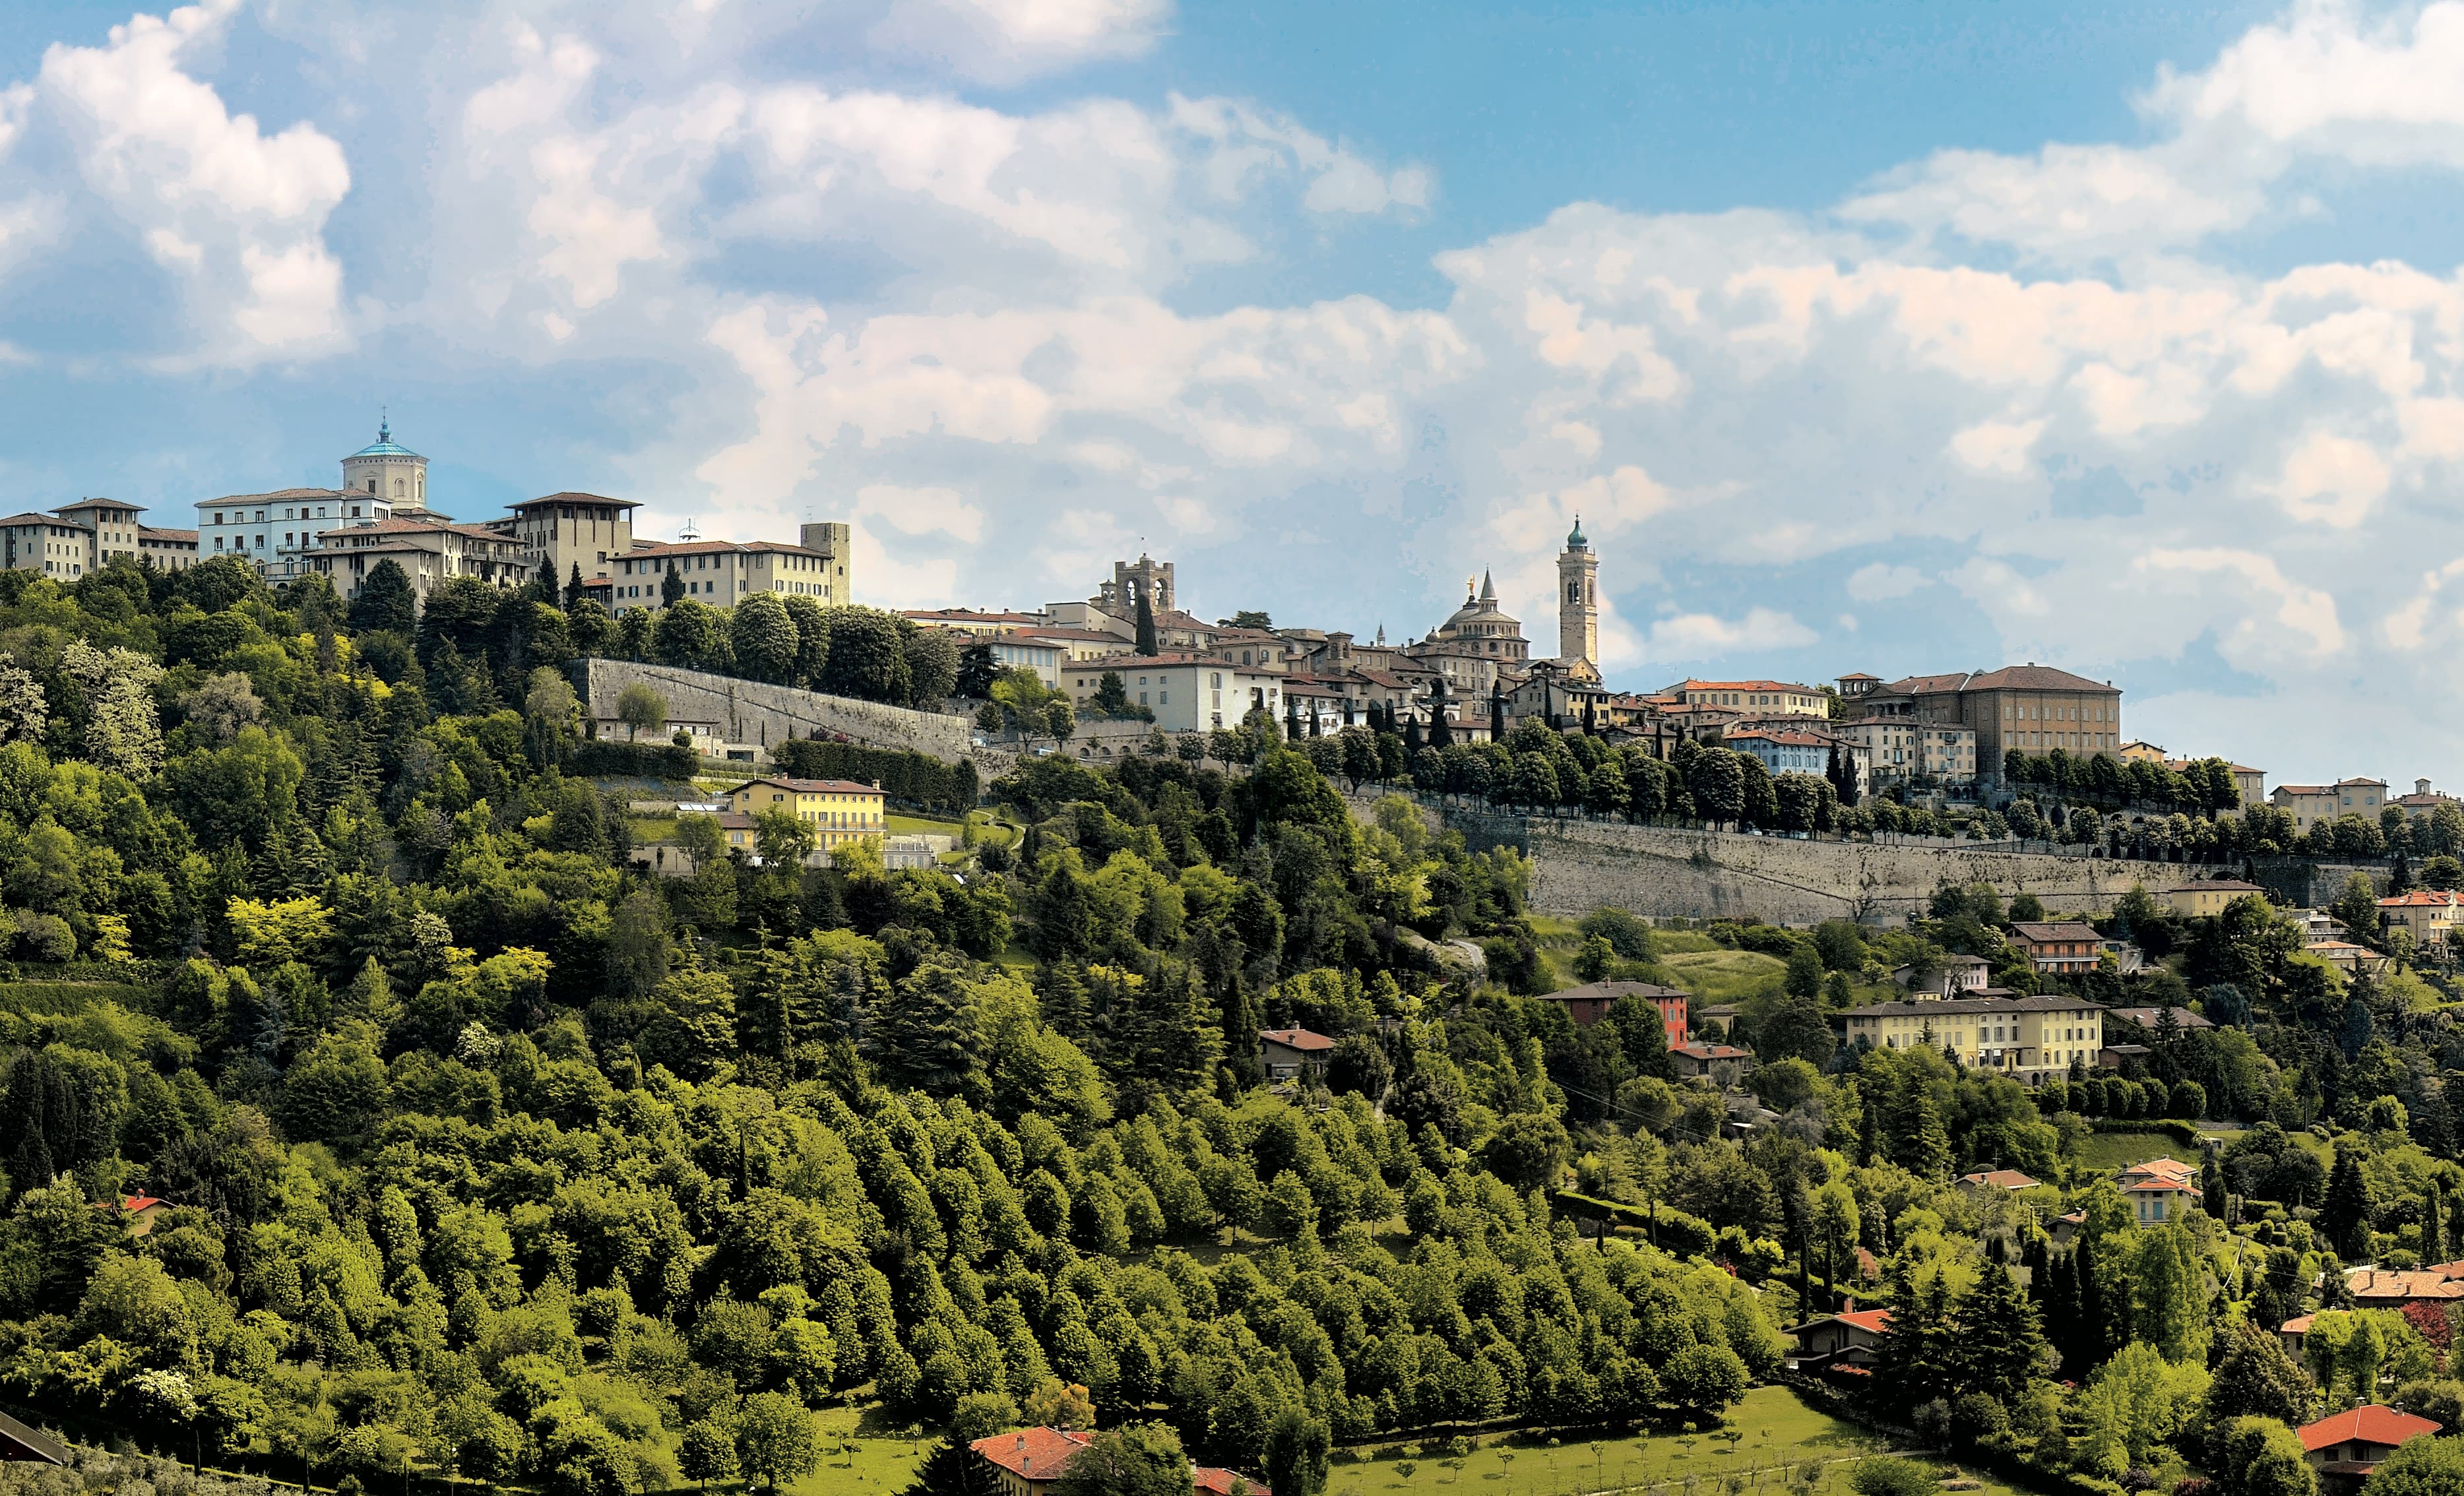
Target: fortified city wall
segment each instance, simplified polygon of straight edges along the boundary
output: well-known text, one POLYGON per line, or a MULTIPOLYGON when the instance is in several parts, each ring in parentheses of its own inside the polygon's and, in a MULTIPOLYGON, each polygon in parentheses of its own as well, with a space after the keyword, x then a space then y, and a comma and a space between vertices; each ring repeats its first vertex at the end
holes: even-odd
POLYGON ((2013 851, 1942 843, 1925 846, 1798 839, 1447 809, 1442 818, 1476 849, 1509 845, 1533 860, 1531 905, 1540 913, 1574 918, 1605 904, 1651 916, 1757 917, 1771 923, 1805 924, 1837 917, 1893 924, 1922 909, 1942 884, 1991 884, 2007 898, 2029 891, 2060 911, 2102 913, 2136 883, 2156 891, 2215 870, 2191 865, 2013 851))
POLYGON ((837 734, 868 746, 920 752, 952 762, 967 757, 1006 769, 1010 755, 988 755, 972 747, 972 726, 966 717, 908 709, 661 665, 592 658, 575 664, 575 683, 589 715, 603 719, 615 716, 618 693, 638 681, 661 693, 674 719, 716 721, 730 742, 769 745, 820 733, 837 734))

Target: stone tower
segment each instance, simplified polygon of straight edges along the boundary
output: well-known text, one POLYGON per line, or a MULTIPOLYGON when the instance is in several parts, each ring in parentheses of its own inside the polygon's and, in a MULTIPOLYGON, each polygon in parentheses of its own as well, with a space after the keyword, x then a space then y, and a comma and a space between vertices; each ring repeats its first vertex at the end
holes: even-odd
POLYGON ((392 441, 388 422, 381 422, 377 442, 342 459, 342 489, 355 494, 366 494, 388 505, 393 514, 413 514, 428 510, 426 484, 429 459, 392 441))
POLYGON ((1598 655, 1597 558, 1589 548, 1577 517, 1556 563, 1559 580, 1559 626, 1558 657, 1567 660, 1582 660, 1596 666, 1598 655))

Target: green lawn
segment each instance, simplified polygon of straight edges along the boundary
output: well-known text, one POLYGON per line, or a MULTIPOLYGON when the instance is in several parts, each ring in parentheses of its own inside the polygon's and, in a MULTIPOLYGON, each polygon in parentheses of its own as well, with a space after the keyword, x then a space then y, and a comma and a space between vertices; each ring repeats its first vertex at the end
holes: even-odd
MULTIPOLYGON (((1593 1441, 1576 1438, 1551 1448, 1546 1441, 1516 1434, 1483 1440, 1459 1467, 1450 1463, 1441 1440, 1425 1447, 1390 1441, 1337 1455, 1327 1486, 1328 1496, 1373 1496, 1461 1486, 1480 1496, 1568 1496, 1603 1491, 1656 1491, 1653 1496, 1781 1496, 1792 1473, 1809 1463, 1821 1464, 1815 1487, 1820 1496, 1847 1496, 1849 1462, 1880 1448, 1876 1436, 1804 1405, 1788 1388, 1763 1386, 1750 1391, 1721 1432, 1704 1435, 1658 1433, 1593 1441), (1408 1477, 1398 1469, 1405 1462, 1415 1466, 1408 1477)), ((792 1496, 897 1496, 932 1445, 932 1436, 887 1437, 875 1426, 858 1435, 853 1455, 835 1453, 837 1441, 854 1426, 848 1414, 834 1410, 822 1414, 827 1455, 823 1468, 787 1487, 792 1496)), ((2013 1496, 2008 1487, 1985 1480, 1979 1496, 2013 1496)))
POLYGON ((1716 949, 1674 952, 1658 957, 1676 983, 1694 996, 1711 1003, 1739 1001, 1760 993, 1777 989, 1786 970, 1785 962, 1761 953, 1716 949))
POLYGON ((1569 1493, 1667 1486, 1661 1496, 1718 1496, 1730 1477, 1742 1477, 1744 1492, 1774 1496, 1785 1488, 1790 1471, 1808 1463, 1823 1461, 1825 1479, 1816 1489, 1844 1495, 1846 1464, 1833 1464, 1871 1450, 1874 1436, 1806 1406, 1785 1387, 1759 1387, 1750 1392, 1716 1435, 1639 1435, 1605 1441, 1570 1440, 1553 1449, 1520 1436, 1505 1437, 1475 1450, 1458 1469, 1448 1463, 1441 1441, 1406 1457, 1393 1443, 1375 1446, 1375 1458, 1365 1463, 1339 1462, 1331 1468, 1328 1496, 1379 1496, 1392 1491, 1425 1491, 1458 1485, 1485 1496, 1565 1496, 1569 1493), (1416 1467, 1408 1478, 1397 1467, 1408 1460, 1416 1467))
POLYGON ((2194 1162, 2196 1151, 2185 1149, 2177 1139, 2161 1133, 2131 1133, 2099 1132, 2081 1140, 2077 1159, 2081 1167, 2094 1172, 2110 1173, 2158 1157, 2169 1156, 2194 1162))

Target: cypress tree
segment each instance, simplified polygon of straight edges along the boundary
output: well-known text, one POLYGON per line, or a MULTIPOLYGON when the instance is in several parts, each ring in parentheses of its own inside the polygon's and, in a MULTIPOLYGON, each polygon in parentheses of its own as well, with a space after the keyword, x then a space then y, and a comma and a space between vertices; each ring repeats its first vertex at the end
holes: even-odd
POLYGON ((1986 1393, 2008 1407, 2019 1398, 2044 1361, 2045 1344, 2037 1313, 2006 1267, 1997 1262, 1989 1262, 1958 1304, 1956 1332, 1950 1339, 1951 1368, 1962 1390, 1986 1393))
POLYGON ((1143 584, 1133 583, 1133 588, 1135 599, 1135 653, 1141 656, 1154 657, 1161 654, 1155 622, 1148 590, 1143 584))
POLYGON ((2342 1255, 2366 1261, 2370 1253, 2370 1216, 2366 1186, 2356 1158, 2348 1148, 2340 1147, 2328 1181, 2319 1222, 2330 1244, 2342 1255))
POLYGON ((2423 1201, 2422 1239, 2421 1254, 2425 1265, 2445 1261, 2445 1235, 2441 1195, 2434 1180, 2425 1186, 2423 1201))
POLYGON ((1499 686, 1493 682, 1490 696, 1490 741, 1503 743, 1506 739, 1505 710, 1502 692, 1499 686))

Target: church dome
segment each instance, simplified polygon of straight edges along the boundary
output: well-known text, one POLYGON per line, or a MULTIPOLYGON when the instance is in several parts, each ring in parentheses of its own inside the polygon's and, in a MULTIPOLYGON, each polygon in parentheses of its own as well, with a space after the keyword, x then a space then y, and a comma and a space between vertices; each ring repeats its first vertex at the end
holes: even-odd
POLYGON ((1567 539, 1567 549, 1572 550, 1582 550, 1587 548, 1587 540, 1580 524, 1579 514, 1574 518, 1573 526, 1567 539))
POLYGON ((389 422, 381 422, 377 441, 352 454, 352 458, 374 457, 415 457, 420 455, 392 441, 389 432, 389 422))

